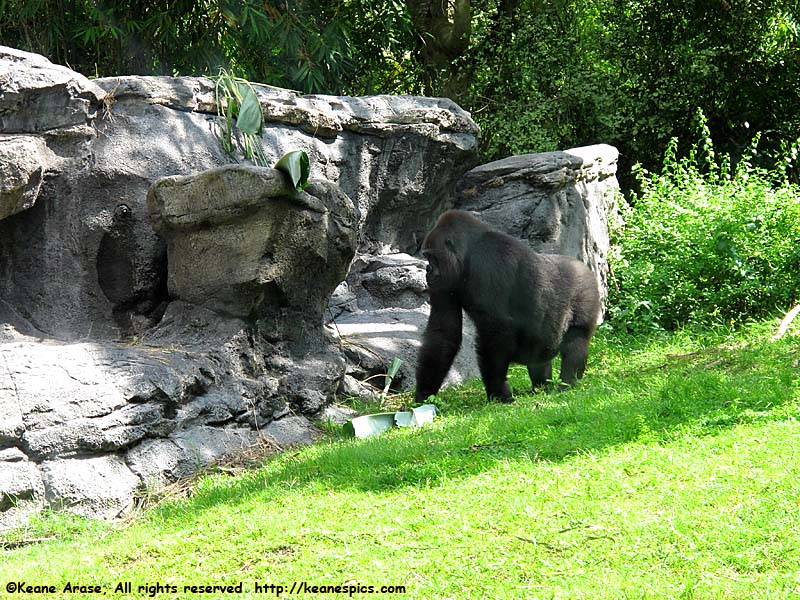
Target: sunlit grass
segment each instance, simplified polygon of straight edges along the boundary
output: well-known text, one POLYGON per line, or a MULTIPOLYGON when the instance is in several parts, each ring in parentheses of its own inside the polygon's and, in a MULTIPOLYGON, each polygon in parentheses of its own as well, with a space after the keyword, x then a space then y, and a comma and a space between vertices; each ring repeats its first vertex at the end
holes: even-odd
MULTIPOLYGON (((179 585, 242 583, 245 597, 257 597, 255 583, 331 585, 353 582, 369 585, 404 585, 409 598, 782 598, 800 596, 800 345, 796 336, 770 342, 771 323, 736 332, 696 335, 683 333, 658 339, 624 340, 601 334, 594 342, 589 371, 576 390, 522 395, 528 384, 524 368, 514 368, 511 379, 518 398, 513 405, 486 404, 480 382, 444 392, 438 402, 443 414, 431 427, 395 431, 367 440, 348 440, 331 435, 325 442, 269 460, 262 467, 234 476, 217 472, 198 480, 191 497, 165 503, 125 525, 87 523, 64 517, 47 517, 30 529, 10 535, 58 539, 0 553, 0 590, 11 580, 100 584, 111 598, 146 597, 135 592, 137 586, 158 581, 179 585), (119 581, 133 582, 134 595, 112 593, 119 581)), ((308 597, 346 597, 334 594, 304 594, 308 597)))

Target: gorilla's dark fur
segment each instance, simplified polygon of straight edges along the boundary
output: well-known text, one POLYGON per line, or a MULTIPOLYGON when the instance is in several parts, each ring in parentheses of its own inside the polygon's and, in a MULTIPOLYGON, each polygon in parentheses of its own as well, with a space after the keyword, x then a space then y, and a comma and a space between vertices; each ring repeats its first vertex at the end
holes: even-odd
POLYGON ((428 261, 427 278, 430 295, 431 311, 416 369, 416 401, 422 401, 437 393, 460 347, 462 338, 462 308, 475 323, 477 331, 477 351, 481 375, 488 397, 507 402, 513 399, 506 379, 509 363, 515 362, 527 365, 533 387, 544 385, 552 378, 552 360, 559 352, 562 358, 561 379, 564 384, 572 384, 584 374, 589 344, 601 315, 601 304, 596 276, 584 264, 568 257, 535 253, 524 243, 490 227, 468 213, 454 210, 444 213, 424 241, 421 251, 428 261))

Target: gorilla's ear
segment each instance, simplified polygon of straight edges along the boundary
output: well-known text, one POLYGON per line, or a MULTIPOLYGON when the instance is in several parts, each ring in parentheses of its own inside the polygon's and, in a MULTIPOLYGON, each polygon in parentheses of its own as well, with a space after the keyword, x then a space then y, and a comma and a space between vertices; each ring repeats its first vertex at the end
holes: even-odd
POLYGON ((449 238, 445 238, 445 244, 446 248, 452 252, 455 252, 456 249, 453 240, 449 238))

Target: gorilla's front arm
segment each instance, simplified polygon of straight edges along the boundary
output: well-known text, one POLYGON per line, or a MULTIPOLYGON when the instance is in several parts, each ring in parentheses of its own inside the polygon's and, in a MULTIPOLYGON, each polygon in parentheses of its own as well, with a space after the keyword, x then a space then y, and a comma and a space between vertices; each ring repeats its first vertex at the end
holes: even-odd
POLYGON ((462 334, 462 311, 460 302, 452 292, 432 292, 430 300, 431 308, 429 320, 425 331, 416 369, 416 390, 415 401, 424 402, 429 396, 437 394, 461 346, 462 334))

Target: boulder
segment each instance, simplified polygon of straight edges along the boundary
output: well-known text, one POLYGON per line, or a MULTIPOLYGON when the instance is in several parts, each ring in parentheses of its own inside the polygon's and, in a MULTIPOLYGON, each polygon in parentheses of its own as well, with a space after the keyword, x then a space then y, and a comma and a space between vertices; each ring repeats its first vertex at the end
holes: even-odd
POLYGON ((10 447, 0 451, 0 530, 24 525, 28 518, 45 507, 45 491, 41 473, 37 465, 31 461, 27 457, 19 448, 10 447))
POLYGON ((306 444, 313 442, 321 436, 319 430, 314 427, 309 420, 301 415, 292 415, 281 419, 272 421, 264 430, 263 433, 267 440, 271 441, 278 449, 285 449, 294 446, 306 444))
POLYGON ((617 203, 619 191, 616 175, 618 152, 614 147, 601 144, 558 152, 551 152, 514 156, 479 166, 467 172, 459 182, 455 208, 476 212, 481 219, 502 231, 528 242, 535 251, 572 256, 587 264, 597 274, 603 299, 607 298, 608 278, 609 227, 618 217, 617 203))
POLYGON ((5 511, 14 507, 17 502, 30 500, 43 491, 41 476, 38 470, 22 451, 17 448, 12 447, 0 451, 0 510, 5 511))
POLYGON ((46 147, 40 139, 30 136, 0 135, 0 220, 14 214, 30 208, 35 202, 39 194, 47 161, 46 156, 46 147))
POLYGON ((168 289, 171 296, 228 315, 256 320, 271 320, 275 329, 273 336, 295 338, 302 333, 303 323, 309 321, 305 329, 322 323, 324 309, 333 290, 346 275, 356 247, 357 227, 353 203, 335 185, 323 180, 312 181, 305 192, 294 192, 281 172, 267 168, 233 165, 207 170, 196 175, 161 178, 151 187, 147 197, 149 215, 156 231, 167 241, 168 289))
POLYGON ((113 455, 60 459, 45 461, 40 465, 45 493, 45 499, 51 509, 58 510, 67 509, 82 516, 94 518, 112 518, 122 516, 132 508, 135 493, 141 482, 128 467, 122 457, 113 455))
POLYGON ((63 129, 89 123, 96 115, 101 102, 106 95, 100 87, 85 77, 63 66, 53 64, 45 57, 0 45, 0 131, 6 133, 29 132, 42 132, 55 129, 63 129))
POLYGON ((128 451, 126 457, 128 467, 139 479, 139 483, 149 490, 157 491, 165 485, 190 477, 208 466, 246 451, 258 444, 260 440, 259 433, 248 427, 224 427, 201 425, 186 428, 169 438, 156 438, 147 440, 128 451))
POLYGON ((331 308, 338 310, 377 310, 385 308, 417 309, 427 302, 426 261, 404 253, 376 255, 362 254, 355 259, 345 280, 331 298, 331 308), (347 305, 354 299, 356 304, 347 305))

